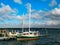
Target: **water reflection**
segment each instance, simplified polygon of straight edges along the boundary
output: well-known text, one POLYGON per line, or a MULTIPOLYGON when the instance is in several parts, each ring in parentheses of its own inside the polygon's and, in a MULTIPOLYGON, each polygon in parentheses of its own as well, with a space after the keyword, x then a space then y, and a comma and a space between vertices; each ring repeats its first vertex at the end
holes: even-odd
POLYGON ((33 41, 0 41, 0 45, 35 45, 35 40, 33 41))

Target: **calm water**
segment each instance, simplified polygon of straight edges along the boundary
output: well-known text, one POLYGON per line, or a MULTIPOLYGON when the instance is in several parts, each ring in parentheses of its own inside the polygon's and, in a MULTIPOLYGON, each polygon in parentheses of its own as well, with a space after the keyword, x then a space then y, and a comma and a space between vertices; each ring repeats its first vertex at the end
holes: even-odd
MULTIPOLYGON (((48 35, 49 36, 41 36, 38 40, 28 41, 15 41, 17 40, 13 41, 0 41, 0 45, 60 45, 60 29, 47 29, 48 35)), ((46 31, 43 29, 44 30, 38 29, 37 29, 41 34, 45 34, 46 31)), ((35 29, 30 29, 33 30, 37 30, 35 29)))

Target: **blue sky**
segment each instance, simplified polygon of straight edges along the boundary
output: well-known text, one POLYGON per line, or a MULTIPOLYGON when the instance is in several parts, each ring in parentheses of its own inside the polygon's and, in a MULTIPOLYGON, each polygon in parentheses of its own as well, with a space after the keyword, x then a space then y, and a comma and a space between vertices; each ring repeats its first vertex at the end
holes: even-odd
POLYGON ((45 27, 50 28, 60 28, 60 0, 0 0, 0 26, 1 24, 0 28, 8 28, 6 27, 10 28, 14 27, 12 28, 21 28, 22 26, 22 17, 24 13, 24 27, 28 27, 28 15, 29 17, 28 10, 30 8, 28 8, 31 4, 31 19, 30 24, 32 28, 39 28, 43 27, 47 28, 45 27))

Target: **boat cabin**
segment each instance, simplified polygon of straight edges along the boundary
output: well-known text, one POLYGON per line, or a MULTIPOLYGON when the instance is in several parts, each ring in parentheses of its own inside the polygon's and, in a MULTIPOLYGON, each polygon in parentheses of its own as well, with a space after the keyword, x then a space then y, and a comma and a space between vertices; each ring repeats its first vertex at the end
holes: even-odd
POLYGON ((35 32, 23 32, 22 35, 25 36, 38 36, 39 35, 37 31, 33 31, 35 32))

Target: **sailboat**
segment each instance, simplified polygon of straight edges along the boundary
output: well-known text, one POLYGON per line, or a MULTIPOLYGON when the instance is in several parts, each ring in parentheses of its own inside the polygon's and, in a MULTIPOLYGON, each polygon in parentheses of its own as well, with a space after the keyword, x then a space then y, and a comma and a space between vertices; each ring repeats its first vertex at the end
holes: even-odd
POLYGON ((33 40, 38 39, 39 35, 39 32, 37 31, 31 31, 30 28, 30 23, 31 11, 31 4, 29 7, 29 31, 25 31, 24 33, 24 15, 22 19, 23 20, 22 23, 22 33, 20 33, 20 34, 16 36, 17 40, 33 40))

